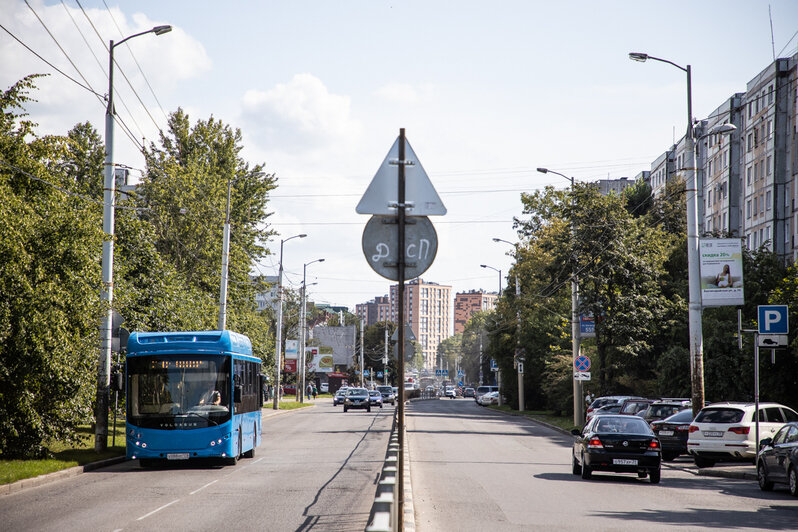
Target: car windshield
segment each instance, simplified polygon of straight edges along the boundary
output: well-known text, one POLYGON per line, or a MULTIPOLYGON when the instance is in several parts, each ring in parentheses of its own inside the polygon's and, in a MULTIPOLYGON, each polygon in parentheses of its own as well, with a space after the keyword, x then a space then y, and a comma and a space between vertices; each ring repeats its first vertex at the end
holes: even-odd
POLYGON ((369 395, 372 396, 379 396, 381 395, 379 391, 375 390, 371 391, 369 391, 369 395))
POLYGON ((698 415, 695 420, 696 423, 739 423, 742 419, 744 415, 744 411, 737 408, 708 408, 701 411, 698 415))
POLYGON ((367 395, 368 391, 366 389, 362 388, 352 388, 354 389, 349 389, 347 393, 349 395, 367 395))
POLYGON ((657 418, 661 419, 669 416, 679 411, 681 407, 673 405, 651 405, 646 412, 646 418, 657 418))
POLYGON ((392 388, 389 386, 379 386, 377 389, 382 393, 392 393, 392 388))
POLYGON ((605 418, 600 418, 596 425, 595 432, 606 433, 640 434, 645 435, 650 434, 650 429, 647 423, 641 419, 633 417, 609 417, 605 418))

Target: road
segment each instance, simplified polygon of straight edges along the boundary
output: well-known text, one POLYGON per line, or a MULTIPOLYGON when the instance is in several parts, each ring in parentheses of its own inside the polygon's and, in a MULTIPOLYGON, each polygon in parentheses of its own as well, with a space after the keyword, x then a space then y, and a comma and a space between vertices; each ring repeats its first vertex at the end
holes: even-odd
POLYGON ((283 531, 348 531, 365 529, 376 489, 376 481, 383 464, 391 428, 393 407, 344 413, 327 399, 315 407, 263 419, 264 440, 253 459, 243 459, 234 467, 202 464, 172 467, 155 470, 142 470, 135 463, 127 462, 0 498, 0 530, 29 531, 132 531, 155 530, 186 531, 218 531, 227 529, 283 531))
POLYGON ((585 481, 571 473, 571 437, 522 418, 500 414, 477 406, 472 399, 413 401, 407 409, 406 422, 416 527, 417 532, 447 531, 610 530, 795 530, 798 526, 798 501, 782 489, 771 493, 762 493, 754 481, 698 476, 692 463, 686 457, 664 467, 661 484, 654 485, 629 475, 594 474, 594 480, 585 481))

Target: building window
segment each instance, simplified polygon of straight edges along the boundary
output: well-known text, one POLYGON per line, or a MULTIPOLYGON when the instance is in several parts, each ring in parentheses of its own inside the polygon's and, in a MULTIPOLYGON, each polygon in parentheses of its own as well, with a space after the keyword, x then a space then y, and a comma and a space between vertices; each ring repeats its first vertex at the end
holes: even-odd
POLYGON ((766 204, 766 210, 771 210, 771 201, 772 197, 771 195, 771 191, 767 191, 766 196, 765 206, 766 204))
POLYGON ((772 84, 768 87, 768 104, 772 104, 774 99, 774 88, 772 84))
POLYGON ((746 169, 747 177, 747 185, 749 185, 750 186, 752 182, 752 169, 750 166, 746 169))
POLYGON ((758 206, 759 200, 758 202, 758 197, 755 196, 753 199, 753 215, 755 218, 758 214, 758 206))
POLYGON ((747 137, 747 151, 749 152, 753 149, 754 135, 753 133, 749 133, 747 137))
POLYGON ((746 218, 749 219, 751 218, 751 200, 748 200, 746 206, 746 218))
POLYGON ((768 156, 767 159, 767 167, 766 167, 767 174, 769 177, 772 173, 772 156, 768 156))
POLYGON ((767 137, 768 139, 772 138, 773 128, 772 129, 773 121, 771 120, 770 119, 767 123, 767 137))

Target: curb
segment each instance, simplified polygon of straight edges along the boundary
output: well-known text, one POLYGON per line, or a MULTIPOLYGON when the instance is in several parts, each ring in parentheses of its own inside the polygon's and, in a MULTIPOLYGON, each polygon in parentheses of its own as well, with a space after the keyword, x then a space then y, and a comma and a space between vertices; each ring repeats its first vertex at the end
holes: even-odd
POLYGON ((12 483, 0 486, 0 496, 7 495, 43 485, 59 480, 73 477, 84 473, 126 461, 128 459, 124 456, 120 456, 100 461, 93 462, 80 466, 76 466, 62 470, 50 473, 27 479, 23 479, 12 483))

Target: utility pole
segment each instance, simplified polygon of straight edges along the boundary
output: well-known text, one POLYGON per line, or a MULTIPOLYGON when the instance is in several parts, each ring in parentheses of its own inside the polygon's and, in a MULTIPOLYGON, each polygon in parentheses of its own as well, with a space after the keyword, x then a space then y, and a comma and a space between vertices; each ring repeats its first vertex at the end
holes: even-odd
POLYGON ((383 360, 384 372, 383 370, 384 378, 384 385, 388 385, 388 332, 387 323, 386 321, 384 332, 384 353, 383 360))
POLYGON ((232 179, 228 179, 226 210, 223 232, 223 242, 222 265, 219 302, 218 330, 222 331, 226 329, 226 323, 227 307, 226 303, 227 297, 230 241, 230 207, 231 197, 232 179))
POLYGON ((364 320, 361 319, 360 324, 360 357, 361 383, 361 387, 365 387, 365 377, 364 372, 365 374, 364 361, 364 320))
POLYGON ((516 287, 517 325, 516 365, 518 382, 519 406, 519 411, 525 411, 524 383, 524 364, 525 358, 522 351, 520 338, 521 328, 520 298, 521 292, 520 283, 517 273, 515 277, 516 287))

